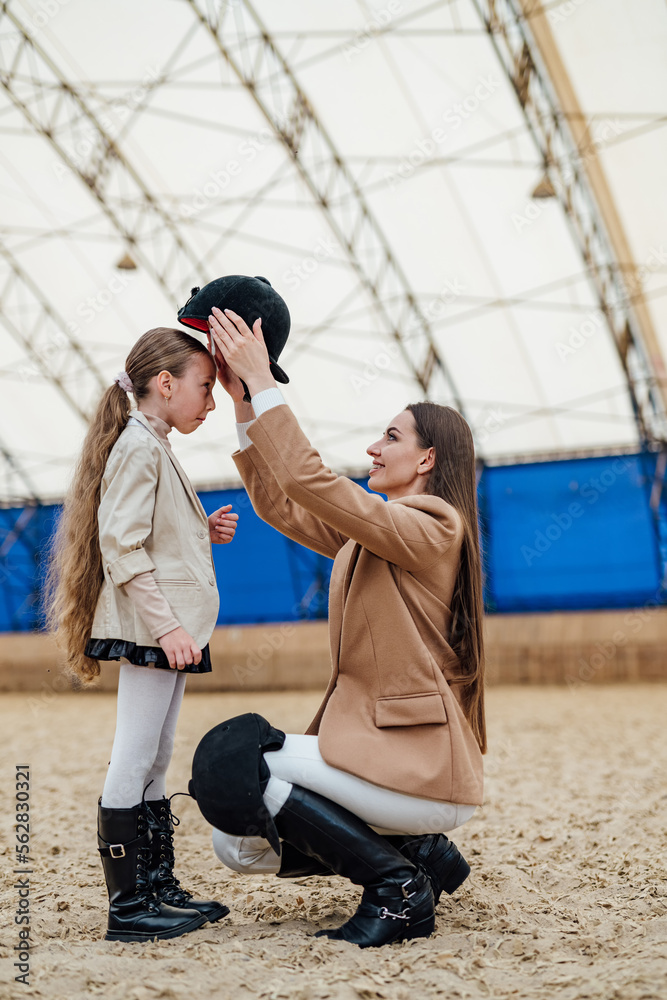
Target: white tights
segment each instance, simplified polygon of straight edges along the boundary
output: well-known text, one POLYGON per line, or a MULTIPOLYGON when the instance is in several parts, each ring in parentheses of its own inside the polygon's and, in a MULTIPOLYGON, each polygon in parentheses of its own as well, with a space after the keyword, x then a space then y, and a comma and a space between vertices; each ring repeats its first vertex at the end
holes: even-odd
MULTIPOLYGON (((381 834, 411 834, 418 835, 448 832, 468 822, 477 806, 422 799, 384 788, 328 765, 321 756, 316 736, 288 734, 281 750, 264 753, 264 758, 270 770, 270 778, 262 798, 271 816, 278 814, 295 784, 316 792, 348 809, 381 834)), ((214 852, 223 864, 235 871, 245 873, 278 873, 281 860, 267 840, 260 837, 242 837, 226 834, 214 827, 212 834, 214 852)))
POLYGON ((181 671, 135 666, 121 659, 118 687, 116 729, 109 767, 102 795, 102 805, 108 808, 129 808, 139 803, 147 784, 152 781, 146 795, 149 800, 163 798, 166 792, 166 774, 172 755, 176 726, 185 687, 186 675, 181 671))

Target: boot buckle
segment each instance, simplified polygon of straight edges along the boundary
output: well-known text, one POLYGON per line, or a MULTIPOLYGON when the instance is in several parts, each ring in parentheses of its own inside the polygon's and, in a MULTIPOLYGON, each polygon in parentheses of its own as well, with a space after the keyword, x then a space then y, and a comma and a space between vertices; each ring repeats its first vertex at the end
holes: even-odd
POLYGON ((116 859, 122 858, 126 856, 125 847, 123 844, 110 844, 109 849, 110 857, 116 859))
POLYGON ((401 890, 403 898, 407 900, 411 898, 415 895, 417 891, 416 886, 410 894, 407 890, 407 886, 414 885, 414 879, 410 879, 401 885, 401 890))
POLYGON ((385 919, 390 916, 393 919, 398 919, 409 920, 409 912, 394 913, 390 911, 385 907, 380 908, 380 919, 385 919))

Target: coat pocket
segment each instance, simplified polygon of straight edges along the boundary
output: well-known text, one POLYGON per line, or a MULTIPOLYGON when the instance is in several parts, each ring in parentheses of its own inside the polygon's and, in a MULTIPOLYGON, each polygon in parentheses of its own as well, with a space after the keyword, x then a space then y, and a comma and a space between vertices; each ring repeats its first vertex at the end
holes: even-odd
POLYGON ((375 725, 379 728, 384 728, 398 726, 412 726, 430 724, 447 724, 447 716, 442 696, 437 692, 395 697, 380 698, 376 701, 375 714, 375 725))
POLYGON ((181 580, 158 578, 155 581, 163 595, 167 600, 172 608, 178 610, 179 607, 194 605, 201 602, 201 589, 196 581, 192 580, 181 580))

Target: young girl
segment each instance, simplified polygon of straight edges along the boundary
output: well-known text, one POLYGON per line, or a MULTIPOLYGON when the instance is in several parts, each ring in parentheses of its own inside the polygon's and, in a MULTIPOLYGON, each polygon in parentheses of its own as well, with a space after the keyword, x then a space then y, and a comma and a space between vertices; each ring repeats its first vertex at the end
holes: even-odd
POLYGON ((65 654, 68 671, 87 684, 100 672, 99 660, 121 660, 118 688, 117 725, 108 773, 98 808, 98 843, 109 895, 108 940, 145 940, 174 937, 226 915, 228 908, 217 902, 194 900, 173 875, 173 818, 164 785, 187 674, 211 671, 208 641, 217 620, 219 601, 210 544, 232 541, 238 516, 226 506, 207 517, 193 487, 172 452, 167 436, 174 427, 185 435, 195 431, 214 407, 215 366, 207 349, 188 332, 158 327, 144 334, 128 354, 126 368, 106 391, 91 422, 57 531, 49 579, 49 621, 65 654), (134 395, 138 408, 130 411, 129 393, 134 395))

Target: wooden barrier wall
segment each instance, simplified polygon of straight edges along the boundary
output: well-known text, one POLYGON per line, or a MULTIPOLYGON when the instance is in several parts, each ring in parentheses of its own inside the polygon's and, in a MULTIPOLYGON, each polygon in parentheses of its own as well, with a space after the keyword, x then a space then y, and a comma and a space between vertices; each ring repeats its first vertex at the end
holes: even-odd
MULTIPOLYGON (((667 608, 646 608, 618 611, 487 616, 486 623, 487 674, 489 684, 566 684, 577 687, 587 683, 667 680, 667 608)), ((190 691, 324 689, 328 680, 330 663, 326 621, 216 628, 210 644, 214 666, 213 673, 190 678, 190 691)), ((0 691, 41 692, 44 698, 71 687, 59 668, 59 658, 53 642, 43 634, 7 633, 0 635, 0 691)), ((118 669, 114 663, 104 663, 97 690, 115 690, 118 669)))

